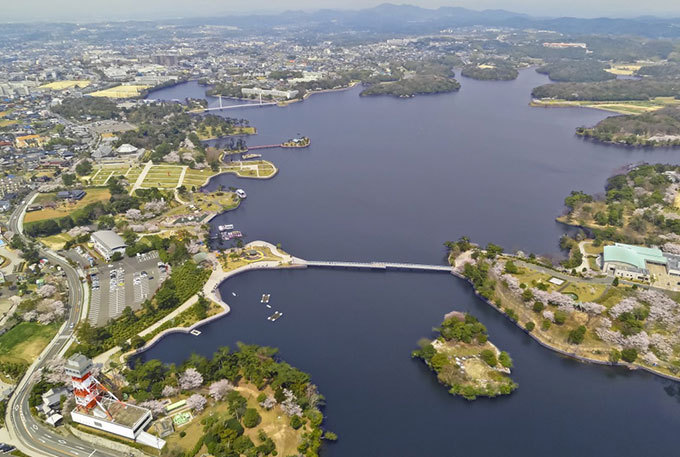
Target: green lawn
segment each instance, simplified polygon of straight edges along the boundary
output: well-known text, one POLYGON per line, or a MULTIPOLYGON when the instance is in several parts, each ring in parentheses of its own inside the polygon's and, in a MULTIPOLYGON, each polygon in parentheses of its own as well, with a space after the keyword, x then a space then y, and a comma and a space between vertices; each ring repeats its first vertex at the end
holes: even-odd
POLYGON ((43 325, 33 322, 22 322, 4 334, 0 336, 0 361, 32 363, 35 359, 55 336, 60 325, 61 324, 55 323, 48 325, 43 325))

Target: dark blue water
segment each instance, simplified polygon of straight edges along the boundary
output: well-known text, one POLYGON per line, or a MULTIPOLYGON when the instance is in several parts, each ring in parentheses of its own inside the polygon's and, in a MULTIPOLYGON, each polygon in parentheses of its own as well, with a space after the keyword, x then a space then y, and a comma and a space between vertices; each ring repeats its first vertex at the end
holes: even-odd
MULTIPOLYGON (((339 442, 324 447, 323 456, 420 456, 425 455, 606 456, 677 455, 673 430, 680 426, 679 385, 643 373, 581 364, 544 349, 474 296, 466 284, 446 274, 354 272, 311 270, 255 272, 233 278, 221 287, 232 308, 232 314, 203 328, 201 337, 172 335, 142 356, 174 363, 194 352, 210 355, 217 347, 241 341, 280 347, 283 359, 310 373, 328 401, 326 427, 340 435, 339 442), (510 397, 470 402, 450 396, 423 365, 408 356, 420 337, 427 336, 445 313, 454 309, 473 312, 488 328, 493 342, 510 352, 515 362, 513 377, 521 387, 510 397), (265 319, 271 312, 258 302, 264 292, 272 294, 272 305, 285 315, 274 324, 265 319)), ((623 164, 639 161, 678 162, 676 151, 621 149, 585 142, 573 136, 575 126, 594 123, 608 114, 592 110, 528 108, 530 88, 545 82, 547 78, 525 70, 517 81, 502 83, 463 80, 461 93, 404 100, 389 98, 359 98, 356 90, 319 96, 285 108, 253 108, 227 113, 232 117, 247 117, 260 131, 248 144, 270 144, 301 134, 311 136, 312 147, 302 150, 275 150, 264 153, 282 169, 274 180, 259 182, 222 176, 210 184, 245 187, 249 197, 239 209, 217 218, 216 224, 228 219, 251 238, 280 242, 287 251, 304 258, 444 262, 441 242, 467 234, 480 243, 490 241, 536 253, 555 253, 562 228, 553 221, 570 189, 600 192, 606 177, 623 164)), ((158 98, 180 98, 160 91, 158 98)))
MULTIPOLYGON (((553 220, 563 209, 563 199, 572 190, 602 192, 606 178, 621 165, 638 161, 662 162, 679 161, 680 151, 658 149, 651 151, 620 148, 588 142, 573 135, 576 126, 591 125, 610 114, 598 110, 529 108, 531 89, 549 80, 529 69, 512 82, 485 82, 463 78, 461 92, 403 100, 390 97, 359 98, 358 89, 314 96, 304 102, 287 106, 223 110, 225 116, 248 118, 260 133, 248 138, 248 145, 275 144, 299 134, 310 136, 313 145, 306 149, 279 149, 259 151, 281 169, 276 178, 269 181, 244 180, 227 175, 214 179, 210 186, 241 186, 248 192, 248 202, 237 210, 215 219, 215 224, 234 223, 250 240, 263 239, 277 243, 301 258, 316 259, 388 260, 439 263, 443 257, 443 242, 466 234, 479 243, 495 242, 510 250, 519 249, 539 254, 556 253, 563 228, 553 220)), ((152 93, 155 98, 178 99, 180 86, 152 93)), ((189 82, 187 93, 196 98, 204 88, 189 82)))

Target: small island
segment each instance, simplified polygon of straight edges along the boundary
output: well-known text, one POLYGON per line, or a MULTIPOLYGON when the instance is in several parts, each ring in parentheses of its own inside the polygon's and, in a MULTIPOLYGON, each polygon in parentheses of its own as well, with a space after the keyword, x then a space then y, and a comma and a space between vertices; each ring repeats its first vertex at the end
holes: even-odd
POLYGON ((439 335, 433 340, 424 339, 419 342, 420 348, 412 352, 412 357, 422 359, 437 376, 439 382, 449 387, 449 392, 454 395, 459 395, 468 400, 473 400, 479 397, 493 397, 510 394, 518 387, 509 376, 512 361, 507 352, 501 351, 489 341, 486 328, 473 315, 453 312, 446 315, 439 331, 439 335))
POLYGON ((446 93, 458 91, 460 88, 460 83, 453 78, 436 75, 414 75, 413 77, 401 79, 396 81, 388 82, 382 82, 371 85, 360 92, 360 96, 392 95, 402 98, 409 98, 416 95, 446 93))
POLYGON ((303 137, 291 139, 284 142, 281 145, 282 148, 304 148, 310 146, 311 142, 310 137, 303 136, 303 137))

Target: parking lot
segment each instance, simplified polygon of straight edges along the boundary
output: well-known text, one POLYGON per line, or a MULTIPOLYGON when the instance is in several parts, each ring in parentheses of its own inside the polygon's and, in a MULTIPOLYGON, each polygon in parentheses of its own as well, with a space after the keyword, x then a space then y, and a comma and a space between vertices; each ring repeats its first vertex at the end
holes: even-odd
POLYGON ((91 275, 91 295, 88 319, 91 324, 97 326, 103 326, 111 319, 119 317, 128 305, 135 311, 139 309, 144 301, 151 298, 164 279, 166 274, 156 251, 148 253, 109 264, 99 265, 91 275))

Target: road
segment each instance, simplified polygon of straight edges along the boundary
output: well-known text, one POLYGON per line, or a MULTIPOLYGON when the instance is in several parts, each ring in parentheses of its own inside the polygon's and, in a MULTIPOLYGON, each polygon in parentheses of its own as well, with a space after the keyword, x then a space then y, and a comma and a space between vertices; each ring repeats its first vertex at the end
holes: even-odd
MULTIPOLYGON (((28 369, 10 398, 7 409, 6 423, 11 437, 15 440, 14 444, 23 452, 31 456, 84 457, 111 457, 115 455, 107 450, 95 449, 92 445, 73 437, 66 437, 56 434, 53 429, 46 427, 31 415, 28 400, 32 386, 40 377, 40 372, 47 361, 54 359, 73 340, 75 328, 81 318, 84 304, 84 287, 77 271, 64 259, 53 252, 40 249, 40 255, 54 265, 60 265, 66 274, 69 292, 69 317, 54 338, 39 357, 28 369)), ((24 237, 22 223, 26 208, 36 193, 31 193, 15 210, 10 218, 10 230, 24 237)))

